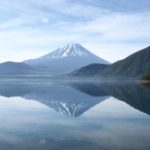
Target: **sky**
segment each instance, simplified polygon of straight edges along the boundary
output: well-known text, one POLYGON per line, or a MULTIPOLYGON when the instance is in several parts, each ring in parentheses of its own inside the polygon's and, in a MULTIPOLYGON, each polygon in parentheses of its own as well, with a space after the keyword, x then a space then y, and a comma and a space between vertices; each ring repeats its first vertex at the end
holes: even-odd
POLYGON ((150 45, 149 41, 150 39, 150 0, 76 0, 23 0, 25 1, 17 0, 4 0, 0 2, 0 62, 9 61, 22 61, 26 59, 35 58, 41 56, 50 52, 69 43, 79 43, 95 54, 111 62, 114 62, 124 58, 133 53, 150 45))

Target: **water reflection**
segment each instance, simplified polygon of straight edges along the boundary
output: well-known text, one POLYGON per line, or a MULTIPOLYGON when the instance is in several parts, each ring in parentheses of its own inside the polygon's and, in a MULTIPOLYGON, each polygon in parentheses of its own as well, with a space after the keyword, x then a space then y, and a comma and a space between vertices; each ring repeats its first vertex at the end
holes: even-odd
POLYGON ((8 84, 2 85, 1 83, 0 88, 0 95, 7 97, 11 97, 18 96, 26 99, 30 99, 35 100, 50 107, 63 114, 71 117, 75 117, 79 116, 92 107, 106 99, 107 99, 108 95, 104 95, 98 98, 89 95, 79 91, 71 88, 66 85, 59 85, 53 84, 49 85, 49 84, 24 84, 8 84))
POLYGON ((112 96, 119 100, 126 102, 126 103, 135 108, 145 113, 150 114, 150 91, 148 90, 148 86, 147 84, 145 89, 145 87, 141 85, 136 83, 130 84, 108 83, 102 84, 86 83, 82 84, 84 83, 59 84, 53 84, 55 83, 48 84, 44 84, 40 83, 36 84, 31 84, 27 83, 23 84, 16 83, 10 84, 4 84, 4 83, 0 85, 0 95, 2 96, 9 97, 13 97, 18 96, 26 99, 30 99, 35 100, 50 107, 63 114, 72 117, 77 117, 81 115, 92 107, 105 100, 112 96))
POLYGON ((61 149, 65 150, 69 149, 70 150, 94 150, 105 149, 112 150, 129 149, 142 150, 140 149, 149 150, 150 148, 150 125, 150 90, 141 85, 137 84, 97 84, 89 83, 83 84, 79 83, 61 84, 50 83, 46 84, 40 83, 24 83, 20 82, 12 83, 9 82, 0 84, 0 127, 0 150, 8 150, 12 149, 17 150, 50 150, 57 150, 61 149))
POLYGON ((125 102, 131 106, 139 110, 148 114, 150 114, 150 93, 149 89, 150 85, 142 85, 137 83, 133 83, 129 84, 130 83, 125 83, 119 84, 121 83, 116 83, 94 84, 93 83, 87 84, 77 84, 75 83, 71 86, 83 92, 93 96, 97 96, 100 97, 104 95, 111 96, 115 97, 117 99, 125 102))

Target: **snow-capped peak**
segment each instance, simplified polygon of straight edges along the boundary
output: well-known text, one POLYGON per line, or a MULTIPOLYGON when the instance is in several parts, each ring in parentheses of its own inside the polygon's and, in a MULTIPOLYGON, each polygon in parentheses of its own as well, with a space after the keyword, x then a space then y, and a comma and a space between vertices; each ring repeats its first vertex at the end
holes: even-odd
POLYGON ((60 48, 55 51, 49 54, 51 55, 48 55, 52 58, 59 58, 71 56, 78 56, 82 57, 90 55, 88 54, 89 52, 84 48, 80 45, 75 43, 71 43, 69 44, 68 44, 62 48, 60 48))
POLYGON ((97 56, 82 46, 78 44, 71 43, 69 44, 68 44, 62 48, 58 48, 58 49, 50 53, 38 58, 24 61, 24 63, 42 69, 40 70, 45 70, 48 72, 60 74, 58 73, 67 73, 82 67, 93 63, 108 64, 109 64, 108 62, 101 58, 97 56))

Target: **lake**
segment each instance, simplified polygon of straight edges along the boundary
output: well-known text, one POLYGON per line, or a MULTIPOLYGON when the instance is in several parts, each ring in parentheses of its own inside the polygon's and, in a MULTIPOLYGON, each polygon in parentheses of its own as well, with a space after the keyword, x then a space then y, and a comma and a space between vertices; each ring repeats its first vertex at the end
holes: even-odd
POLYGON ((42 81, 35 80, 33 81, 21 81, 16 79, 14 80, 4 79, 6 80, 0 80, 0 150, 69 150, 150 150, 150 89, 148 85, 142 85, 135 83, 99 83, 63 82, 53 82, 48 80, 42 81))

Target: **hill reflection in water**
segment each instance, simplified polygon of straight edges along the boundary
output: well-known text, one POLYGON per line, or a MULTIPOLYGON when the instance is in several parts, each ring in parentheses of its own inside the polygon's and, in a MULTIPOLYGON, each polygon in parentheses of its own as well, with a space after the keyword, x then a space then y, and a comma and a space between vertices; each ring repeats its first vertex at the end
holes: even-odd
POLYGON ((150 138, 149 130, 150 132, 150 92, 148 88, 138 84, 124 84, 112 83, 103 84, 87 83, 66 83, 68 84, 45 82, 9 82, 11 81, 6 82, 2 81, 0 85, 0 137, 0 150, 23 150, 27 149, 48 150, 50 149, 55 150, 67 150, 65 149, 74 150, 97 150, 101 149, 112 150, 116 150, 123 149, 121 150, 131 149, 142 150, 140 149, 149 150, 150 148, 149 140, 150 138))
MULTIPOLYGON (((91 108, 109 98, 109 97, 113 97, 119 100, 123 101, 136 109, 148 114, 150 114, 150 92, 148 89, 141 85, 136 83, 131 84, 127 83, 103 83, 99 84, 93 83, 80 83, 78 82, 76 83, 58 84, 53 83, 49 84, 40 83, 34 84, 36 83, 25 82, 23 85, 20 81, 16 83, 1 83, 0 86, 0 95, 6 97, 15 97, 15 96, 24 98, 29 100, 30 99, 35 100, 41 103, 50 107, 59 112, 71 117, 78 117, 91 108)), ((148 84, 147 87, 149 87, 148 84)))

